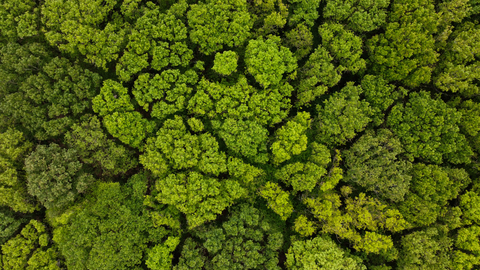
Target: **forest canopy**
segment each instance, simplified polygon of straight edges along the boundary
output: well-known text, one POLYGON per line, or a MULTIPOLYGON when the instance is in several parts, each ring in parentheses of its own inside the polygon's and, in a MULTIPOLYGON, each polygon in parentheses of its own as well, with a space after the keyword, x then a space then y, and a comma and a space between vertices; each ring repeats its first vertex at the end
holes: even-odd
POLYGON ((424 269, 467 270, 480 268, 480 0, 43 0, 0 0, 0 270, 141 270, 241 270, 245 269, 328 270, 407 270, 424 269))

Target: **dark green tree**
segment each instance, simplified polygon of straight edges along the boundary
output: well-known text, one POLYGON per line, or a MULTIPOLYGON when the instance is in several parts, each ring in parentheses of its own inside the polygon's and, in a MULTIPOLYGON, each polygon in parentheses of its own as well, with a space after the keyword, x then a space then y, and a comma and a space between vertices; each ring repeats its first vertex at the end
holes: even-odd
POLYGON ((78 195, 87 191, 89 187, 95 180, 92 175, 86 172, 82 164, 79 160, 78 153, 73 149, 65 149, 52 142, 49 146, 42 145, 38 145, 35 151, 30 154, 25 160, 25 169, 27 176, 27 184, 29 194, 36 197, 40 202, 44 206, 48 209, 53 208, 61 208, 66 206, 73 202, 78 195))
POLYGON ((317 138, 319 142, 329 145, 342 145, 354 138, 357 133, 363 131, 371 120, 372 111, 368 102, 360 99, 360 96, 363 91, 361 86, 354 86, 352 81, 350 82, 338 92, 334 93, 329 99, 324 101, 323 106, 317 105, 318 119, 316 124, 317 138))
MULTIPOLYGON (((74 270, 81 269, 101 270, 110 269, 138 269, 150 245, 160 244, 165 237, 172 233, 163 227, 155 228, 147 213, 142 213, 142 204, 147 183, 145 177, 140 174, 132 177, 126 185, 122 186, 118 183, 100 183, 84 203, 74 207, 56 220, 56 226, 53 239, 64 257, 67 267, 74 270)), ((154 247, 151 252, 156 252, 154 247)))
POLYGON ((187 257, 188 253, 198 252, 204 256, 204 269, 217 269, 221 270, 234 269, 280 269, 278 257, 278 253, 284 243, 281 227, 276 224, 280 221, 271 218, 265 213, 247 204, 241 204, 235 207, 232 207, 226 221, 218 225, 207 225, 200 227, 193 232, 201 241, 194 246, 190 244, 185 246, 178 266, 173 269, 200 269, 199 257, 187 257))
POLYGON ((0 205, 8 207, 13 210, 19 212, 30 213, 36 210, 37 206, 33 199, 27 192, 27 188, 24 170, 24 157, 30 152, 32 147, 32 143, 26 141, 22 133, 13 129, 8 129, 8 130, 0 134, 0 205))
POLYGON ((411 158, 421 158, 427 161, 439 164, 445 160, 455 164, 470 163, 470 158, 473 153, 464 135, 459 132, 459 126, 462 114, 455 109, 450 107, 440 99, 433 99, 428 92, 422 91, 409 94, 408 100, 405 105, 399 103, 393 107, 387 121, 387 124, 402 143, 407 155, 411 158))
POLYGON ((409 173, 412 166, 411 163, 403 159, 401 155, 404 151, 400 142, 389 130, 384 129, 380 129, 375 132, 370 130, 365 133, 362 137, 355 142, 349 150, 344 152, 346 169, 345 181, 357 184, 363 187, 368 191, 375 193, 376 196, 395 202, 402 201, 409 188, 411 177, 409 173))
POLYGON ((389 0, 374 1, 374 2, 355 0, 328 0, 323 11, 323 18, 346 24, 348 29, 358 32, 367 32, 372 31, 384 25, 387 17, 387 8, 390 3, 389 0))

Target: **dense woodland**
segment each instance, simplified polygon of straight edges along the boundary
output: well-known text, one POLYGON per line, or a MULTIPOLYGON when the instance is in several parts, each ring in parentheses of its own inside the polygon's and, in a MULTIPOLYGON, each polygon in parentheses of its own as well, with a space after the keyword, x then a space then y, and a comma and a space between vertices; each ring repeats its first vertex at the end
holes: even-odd
POLYGON ((351 270, 480 269, 480 0, 62 0, 0 0, 0 269, 9 270, 100 270, 165 269, 186 270, 300 269, 351 270))

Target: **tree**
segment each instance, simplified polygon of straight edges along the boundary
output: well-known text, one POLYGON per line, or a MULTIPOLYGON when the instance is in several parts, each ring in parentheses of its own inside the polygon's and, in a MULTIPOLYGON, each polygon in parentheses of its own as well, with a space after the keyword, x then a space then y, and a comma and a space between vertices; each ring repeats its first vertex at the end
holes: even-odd
MULTIPOLYGON (((247 204, 242 204, 231 208, 226 221, 218 225, 205 225, 196 229, 193 234, 201 240, 201 244, 197 243, 197 252, 205 254, 204 269, 217 269, 221 270, 232 269, 280 269, 279 265, 278 254, 283 244, 283 238, 280 227, 275 223, 279 221, 273 219, 261 211, 247 204)), ((199 265, 190 258, 182 256, 180 259, 180 265, 191 264, 199 265)), ((194 250, 192 246, 186 246, 182 253, 193 252, 194 250)), ((190 269, 199 269, 197 268, 187 268, 190 269)), ((179 267, 177 269, 183 269, 179 267)))
POLYGON ((276 131, 275 135, 275 139, 270 148, 271 148, 273 156, 273 163, 277 165, 292 158, 293 155, 298 155, 302 152, 306 150, 308 141, 306 134, 307 131, 310 127, 311 120, 310 119, 310 114, 306 112, 302 112, 297 114, 293 119, 289 121, 282 127, 276 131))
POLYGON ((121 51, 124 47, 126 33, 129 26, 115 7, 118 1, 110 0, 105 1, 101 0, 89 1, 85 0, 65 1, 46 0, 42 7, 41 14, 42 22, 45 27, 45 37, 51 45, 56 46, 62 51, 75 56, 79 54, 85 56, 89 63, 107 70, 107 64, 117 59, 121 51))
POLYGON ((193 90, 192 86, 196 84, 198 80, 198 75, 192 70, 188 70, 183 73, 175 69, 171 69, 160 72, 160 74, 156 74, 152 77, 149 73, 140 74, 134 84, 132 91, 136 101, 146 111, 150 111, 151 116, 163 120, 173 114, 184 111, 186 109, 188 100, 191 98, 193 90))
POLYGON ((285 73, 293 73, 297 67, 296 59, 295 58, 288 48, 281 46, 281 39, 276 36, 270 36, 266 41, 261 38, 254 40, 250 40, 246 48, 245 57, 245 63, 248 71, 263 88, 267 88, 270 86, 275 86, 281 82, 285 73))
POLYGON ((124 87, 121 83, 111 80, 105 80, 101 89, 99 95, 95 96, 92 101, 93 105, 93 110, 100 116, 105 116, 111 113, 116 112, 122 112, 133 111, 134 107, 132 103, 128 94, 128 89, 124 87))
POLYGON ((294 241, 288 250, 286 264, 288 269, 305 269, 320 270, 327 269, 336 270, 345 269, 354 270, 367 269, 363 264, 360 258, 352 255, 347 251, 338 246, 336 243, 326 236, 318 236, 310 240, 301 241, 301 240, 294 241))
POLYGON ((402 98, 407 95, 407 90, 401 87, 396 89, 393 85, 387 83, 382 77, 370 75, 366 75, 362 78, 361 85, 362 89, 365 96, 365 100, 371 105, 373 123, 377 126, 383 123, 386 120, 385 113, 392 104, 396 101, 402 98))
POLYGON ((439 17, 431 0, 394 0, 392 3, 392 10, 389 14, 385 32, 374 36, 366 42, 369 52, 369 59, 372 65, 372 72, 381 76, 388 82, 395 81, 399 81, 409 87, 415 87, 425 83, 429 83, 431 78, 432 67, 438 60, 438 54, 435 50, 435 40, 433 36, 437 31, 437 26, 439 17))
POLYGON ((59 270, 61 269, 57 263, 58 257, 58 253, 54 247, 49 247, 49 237, 43 224, 36 220, 31 220, 21 231, 18 235, 2 245, 2 253, 3 269, 8 270, 33 270, 38 269, 59 270))
POLYGON ((274 88, 259 90, 248 84, 247 80, 244 76, 240 76, 236 83, 232 85, 228 85, 220 83, 211 82, 203 78, 197 85, 197 90, 191 99, 189 100, 187 109, 190 114, 200 117, 223 119, 229 118, 255 121, 264 126, 272 126, 280 122, 287 117, 290 107, 290 96, 293 91, 293 87, 287 83, 278 86, 274 88))
POLYGON ((480 214, 478 210, 478 206, 480 205, 480 197, 476 191, 472 190, 468 191, 464 194, 460 196, 460 206, 462 210, 463 215, 462 222, 469 225, 473 223, 474 224, 480 224, 480 214))
MULTIPOLYGON (((355 249, 363 251, 367 253, 380 254, 387 253, 393 249, 393 242, 390 235, 386 234, 388 232, 398 232, 404 230, 407 224, 398 210, 389 208, 378 200, 361 193, 355 198, 347 197, 345 201, 345 210, 339 208, 342 204, 340 196, 333 191, 322 192, 314 193, 302 200, 311 211, 317 222, 317 226, 325 233, 336 234, 341 238, 346 239, 352 242, 355 249)), ((346 186, 341 189, 345 196, 351 193, 352 189, 346 186)))
POLYGON ((76 150, 81 161, 85 164, 89 164, 103 171, 103 175, 108 176, 123 174, 127 171, 137 166, 138 162, 134 156, 134 152, 116 143, 112 140, 107 138, 105 132, 101 127, 100 122, 96 116, 93 116, 86 121, 72 126, 72 130, 65 134, 65 141, 70 148, 76 150))
POLYGON ((282 220, 287 220, 290 216, 294 210, 292 202, 289 193, 285 191, 276 183, 268 181, 264 186, 262 186, 259 191, 258 194, 266 200, 269 208, 271 209, 280 216, 282 220))
POLYGON ((49 146, 42 145, 38 145, 35 151, 30 154, 25 160, 25 168, 27 175, 27 184, 29 194, 36 197, 46 209, 55 208, 61 208, 66 206, 73 202, 78 195, 87 191, 89 187, 95 180, 92 175, 86 173, 82 165, 79 161, 77 152, 73 149, 65 149, 52 142, 49 146))
POLYGON ((236 71, 237 67, 237 65, 238 55, 233 51, 225 51, 221 53, 216 53, 213 66, 212 69, 218 73, 224 76, 230 75, 231 73, 236 71))
POLYGON ((15 41, 18 39, 22 39, 39 35, 39 27, 38 23, 39 19, 39 10, 35 1, 31 0, 29 1, 3 1, 0 5, 0 36, 2 40, 15 41))
POLYGON ((202 254, 204 249, 196 243, 192 238, 187 238, 184 243, 178 264, 173 267, 174 270, 202 270, 204 265, 206 261, 206 257, 202 254))
POLYGON ((327 49, 332 56, 342 72, 347 71, 354 73, 356 73, 366 68, 366 62, 361 56, 363 52, 362 48, 363 44, 362 39, 349 30, 345 30, 341 24, 331 23, 327 23, 320 26, 318 30, 322 40, 322 46, 327 49))
POLYGON ((302 59, 307 56, 312 49, 313 43, 313 35, 310 29, 304 24, 298 24, 297 26, 286 33, 285 44, 291 49, 298 60, 302 59))
POLYGON ((31 213, 37 209, 37 205, 27 192, 25 176, 22 172, 24 167, 23 162, 25 157, 32 147, 32 143, 25 140, 23 133, 13 129, 8 129, 8 130, 0 134, 0 205, 8 207, 15 211, 27 213, 31 213))
MULTIPOLYGON (((13 83, 16 87, 4 97, 1 108, 11 123, 19 124, 39 140, 45 140, 62 135, 85 113, 91 109, 91 100, 97 93, 100 86, 101 76, 63 58, 56 57, 47 62, 44 58, 43 49, 33 47, 34 52, 25 52, 24 57, 34 59, 25 60, 23 68, 36 70, 28 72, 26 77, 19 82, 13 83), (35 61, 39 61, 39 66, 35 67, 35 61), (41 59, 33 60, 37 57, 41 59)), ((22 49, 16 48, 17 53, 23 54, 22 49)), ((11 72, 22 77, 18 72, 11 72)))
POLYGON ((155 123, 148 120, 142 117, 141 113, 134 111, 136 112, 115 112, 104 117, 104 124, 109 133, 113 136, 117 138, 122 142, 126 144, 136 148, 140 148, 144 139, 146 138, 148 134, 152 133, 155 127, 155 123))
POLYGON ((142 12, 142 16, 137 19, 132 33, 128 35, 128 41, 124 53, 116 65, 116 72, 121 81, 127 82, 131 80, 136 74, 148 68, 160 71, 167 67, 176 68, 188 66, 193 57, 193 51, 187 45, 187 37, 186 14, 188 4, 184 1, 179 1, 171 6, 168 10, 164 11, 158 6, 152 3, 147 3, 142 12))
POLYGON ((190 9, 187 14, 188 24, 190 28, 190 40, 194 43, 200 46, 200 51, 205 54, 209 55, 224 48, 224 46, 233 47, 241 46, 247 40, 250 35, 250 30, 253 25, 253 21, 247 9, 247 3, 245 0, 235 1, 231 0, 227 1, 212 0, 208 0, 203 3, 190 5, 190 9))
POLYGON ((297 89, 297 97, 296 106, 300 107, 313 101, 318 97, 328 91, 328 87, 333 87, 340 81, 343 69, 340 67, 336 67, 332 62, 333 58, 329 52, 325 48, 320 45, 309 57, 304 66, 299 69, 299 81, 297 89))
POLYGON ((319 0, 288 0, 292 7, 292 12, 289 13, 288 23, 290 26, 294 26, 303 23, 312 28, 314 24, 317 19, 318 19, 319 15, 317 10, 318 10, 320 4, 319 0))
POLYGON ((156 188, 158 192, 156 199, 161 203, 175 206, 176 208, 186 215, 188 228, 192 229, 209 221, 215 220, 228 206, 232 205, 235 200, 246 196, 246 190, 236 181, 228 179, 222 181, 212 177, 205 176, 197 172, 193 171, 188 173, 182 173, 170 174, 165 177, 159 178, 156 183, 156 188))
POLYGON ((471 181, 467 172, 463 169, 457 169, 443 168, 436 165, 429 165, 418 163, 413 166, 412 173, 412 178, 410 190, 406 197, 405 201, 399 204, 399 208, 406 220, 415 225, 420 226, 426 226, 435 222, 439 216, 442 208, 446 206, 449 200, 455 199, 459 194, 471 181))
POLYGON ((472 269, 476 265, 480 265, 480 243, 479 239, 480 233, 480 227, 476 225, 472 225, 474 226, 461 228, 458 232, 454 245, 460 250, 455 250, 453 256, 453 262, 457 269, 472 269))
POLYGON ((167 270, 172 269, 172 261, 173 255, 172 253, 180 242, 180 237, 168 237, 164 243, 154 246, 148 253, 148 257, 146 261, 146 265, 153 270, 167 270))
MULTIPOLYGON (((14 235, 18 232, 23 223, 27 222, 26 221, 25 219, 16 217, 12 211, 6 208, 0 208, 0 245, 2 245, 6 242, 14 235)), ((1 266, 1 262, 0 260, 0 264, 1 266)))
POLYGON ((331 1, 328 1, 323 12, 323 18, 346 24, 348 29, 358 32, 370 32, 384 25, 387 17, 387 8, 390 2, 391 1, 385 0, 372 2, 355 0, 335 0, 331 1))
POLYGON ((450 250, 451 250, 452 242, 447 236, 437 229, 433 227, 434 228, 428 228, 424 230, 415 232, 402 237, 401 243, 401 247, 397 264, 398 269, 448 269, 454 266, 452 264, 450 250))
POLYGON ((139 184, 144 187, 140 190, 146 190, 146 178, 140 174, 130 178, 127 185, 122 186, 118 183, 99 183, 84 204, 73 208, 57 219, 57 225, 54 231, 53 239, 64 257, 68 269, 96 269, 101 270, 112 269, 137 269, 142 263, 142 259, 146 253, 149 245, 160 244, 165 237, 173 233, 162 226, 155 229, 147 213, 142 213, 144 192, 136 192, 133 187, 139 184))
POLYGON ((466 140, 464 135, 460 133, 458 125, 461 118, 462 114, 455 109, 447 106, 447 104, 440 99, 435 99, 431 98, 429 93, 423 91, 410 94, 408 102, 404 105, 399 103, 393 107, 386 124, 391 128, 394 134, 401 140, 407 155, 411 158, 420 158, 438 164, 442 163, 444 159, 454 164, 469 163, 473 153, 466 140))
POLYGON ((324 101, 323 106, 317 105, 318 117, 318 122, 315 129, 318 131, 317 139, 318 141, 327 145, 343 145, 349 140, 353 139, 356 133, 363 131, 368 123, 371 121, 371 109, 368 102, 359 99, 363 91, 360 86, 354 86, 352 81, 350 82, 338 92, 334 93, 329 99, 324 101))
POLYGON ((401 155, 404 151, 400 142, 389 130, 379 128, 376 132, 369 130, 353 144, 351 148, 344 152, 346 171, 345 181, 357 184, 363 187, 368 191, 373 192, 379 197, 383 199, 395 202, 402 201, 409 188, 411 177, 409 173, 412 166, 410 162, 401 159, 401 155))
POLYGON ((477 82, 480 78, 479 72, 480 66, 479 62, 480 56, 480 50, 477 45, 480 41, 480 28, 471 22, 467 22, 458 27, 450 36, 450 41, 446 44, 445 52, 441 55, 438 67, 435 71, 434 84, 441 90, 460 94, 467 97, 477 95, 480 91, 477 82))
POLYGON ((246 121, 227 118, 223 122, 216 120, 212 121, 212 125, 215 130, 218 130, 218 136, 222 138, 228 148, 235 154, 239 154, 256 162, 262 163, 266 163, 269 158, 267 152, 267 148, 268 130, 255 121, 246 120, 246 121))

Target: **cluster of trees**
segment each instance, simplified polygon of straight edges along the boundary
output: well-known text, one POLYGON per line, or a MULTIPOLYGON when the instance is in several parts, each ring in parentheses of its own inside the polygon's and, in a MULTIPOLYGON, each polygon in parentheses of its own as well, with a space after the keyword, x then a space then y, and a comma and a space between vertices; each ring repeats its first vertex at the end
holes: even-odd
POLYGON ((306 269, 444 269, 467 270, 480 268, 480 2, 476 0, 255 0, 189 0, 167 1, 127 0, 0 0, 0 269, 97 270, 306 269))

